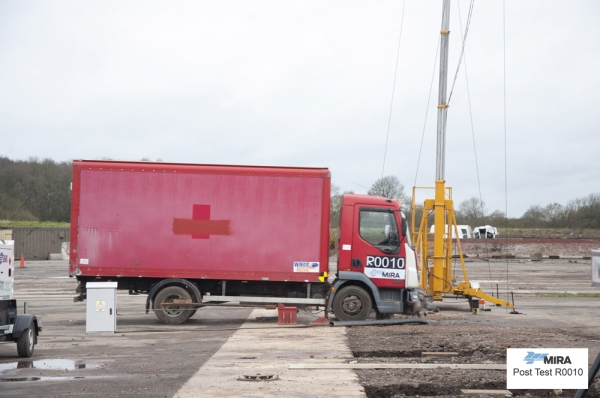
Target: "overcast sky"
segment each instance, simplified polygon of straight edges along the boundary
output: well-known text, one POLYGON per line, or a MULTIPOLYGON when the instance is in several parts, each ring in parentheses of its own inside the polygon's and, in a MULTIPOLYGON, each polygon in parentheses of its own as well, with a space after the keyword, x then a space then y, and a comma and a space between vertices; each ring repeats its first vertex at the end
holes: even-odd
MULTIPOLYGON (((330 167, 334 185, 363 194, 381 176, 404 2, 400 1, 101 1, 0 1, 0 154, 16 160, 35 157, 59 160, 112 158, 125 160, 158 159, 169 162, 330 167)), ((600 138, 600 1, 506 1, 506 48, 503 44, 503 5, 501 1, 476 1, 466 45, 466 61, 460 70, 448 114, 446 177, 457 202, 479 195, 473 138, 474 133, 482 194, 490 210, 505 210, 507 193, 509 216, 518 217, 532 204, 562 203, 600 190, 600 138), (505 185, 504 91, 506 95, 507 191, 505 185), (506 50, 506 86, 504 82, 503 55, 506 50)), ((441 1, 408 1, 405 7, 384 175, 397 175, 410 194, 418 168, 417 185, 432 186, 435 179, 435 151, 438 78, 434 69, 441 19, 441 1), (433 73, 435 77, 427 122, 425 118, 433 73), (418 158, 425 121, 426 125, 420 163, 418 158)), ((461 17, 464 30, 469 1, 452 1, 450 36, 450 83, 455 72, 461 44, 461 17)))

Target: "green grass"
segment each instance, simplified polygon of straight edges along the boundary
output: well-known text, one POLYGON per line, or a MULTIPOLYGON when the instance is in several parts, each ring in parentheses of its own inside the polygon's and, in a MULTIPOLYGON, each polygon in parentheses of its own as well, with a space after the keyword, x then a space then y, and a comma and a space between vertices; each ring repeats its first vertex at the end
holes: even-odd
POLYGON ((545 295, 547 296, 546 297, 569 298, 600 298, 600 293, 549 293, 545 295))
POLYGON ((596 239, 600 238, 600 229, 579 229, 557 228, 509 228, 507 229, 501 226, 498 226, 498 230, 500 237, 531 238, 539 238, 558 239, 562 238, 569 239, 579 238, 596 239))
POLYGON ((6 229, 22 227, 27 228, 45 228, 52 227, 69 228, 71 223, 63 222, 36 221, 18 221, 4 220, 0 220, 0 227, 6 229))

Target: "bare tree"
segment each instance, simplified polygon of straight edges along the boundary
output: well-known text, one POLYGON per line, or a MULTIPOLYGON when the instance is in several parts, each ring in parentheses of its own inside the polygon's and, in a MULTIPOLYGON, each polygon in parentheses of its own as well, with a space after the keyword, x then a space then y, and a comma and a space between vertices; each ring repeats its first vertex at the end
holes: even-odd
POLYGON ((354 194, 354 191, 345 191, 342 193, 340 193, 340 189, 337 185, 333 184, 331 186, 331 199, 330 206, 331 210, 330 215, 330 225, 335 228, 339 225, 339 218, 341 213, 342 203, 342 199, 343 195, 354 194))
POLYGON ((340 189, 336 184, 331 184, 331 188, 330 195, 331 198, 330 203, 330 225, 335 228, 339 223, 339 217, 341 210, 342 201, 342 197, 340 193, 340 189))
POLYGON ((497 209, 491 213, 486 216, 485 222, 490 225, 496 226, 505 225, 506 223, 506 214, 502 211, 497 209))
POLYGON ((565 208, 565 223, 568 227, 585 228, 600 228, 600 193, 595 193, 581 198, 577 198, 568 202, 565 208))
POLYGON ((533 227, 537 228, 542 227, 545 223, 546 219, 546 215, 545 210, 542 206, 538 205, 531 205, 526 211, 521 218, 525 223, 529 227, 533 227))
POLYGON ((379 196, 391 199, 399 199, 402 203, 407 204, 410 202, 410 197, 404 193, 404 186, 399 180, 396 176, 387 176, 377 180, 371 187, 368 192, 369 195, 379 196))
POLYGON ((463 220, 468 223, 477 222, 483 223, 484 221, 486 210, 486 205, 484 201, 476 197, 472 197, 468 199, 461 202, 458 208, 459 217, 463 220))
POLYGON ((36 218, 24 207, 22 202, 15 198, 0 191, 0 219, 7 220, 36 220, 36 218))
POLYGON ((545 216, 545 220, 553 227, 560 226, 561 222, 565 219, 565 209, 561 204, 557 203, 552 203, 547 205, 544 209, 545 216))

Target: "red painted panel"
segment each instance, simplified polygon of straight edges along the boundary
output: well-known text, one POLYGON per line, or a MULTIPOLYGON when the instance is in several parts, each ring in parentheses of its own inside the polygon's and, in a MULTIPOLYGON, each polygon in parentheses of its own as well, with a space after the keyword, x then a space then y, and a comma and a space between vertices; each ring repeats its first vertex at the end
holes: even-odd
MULTIPOLYGON (((210 220, 210 205, 194 204, 192 213, 193 211, 192 220, 210 220)), ((209 239, 210 235, 207 231, 197 231, 198 233, 192 235, 192 239, 209 239)), ((228 222, 227 224, 227 233, 228 231, 228 222)), ((175 229, 175 221, 174 223, 174 231, 175 229)))
POLYGON ((316 169, 156 164, 152 163, 74 162, 74 174, 81 173, 72 195, 79 194, 79 208, 72 216, 72 228, 77 230, 76 257, 72 259, 72 267, 78 261, 82 275, 172 277, 253 280, 275 280, 318 281, 319 272, 294 272, 294 262, 320 262, 320 272, 328 271, 329 173, 328 169, 316 169))
POLYGON ((209 239, 210 235, 229 235, 229 220, 197 220, 191 219, 191 220, 175 218, 173 222, 173 232, 177 235, 191 235, 192 239, 209 239))
POLYGON ((70 231, 69 274, 74 276, 77 262, 78 262, 77 248, 78 244, 79 217, 80 203, 79 197, 80 177, 80 171, 78 167, 76 167, 74 162, 72 175, 71 198, 71 218, 70 231))

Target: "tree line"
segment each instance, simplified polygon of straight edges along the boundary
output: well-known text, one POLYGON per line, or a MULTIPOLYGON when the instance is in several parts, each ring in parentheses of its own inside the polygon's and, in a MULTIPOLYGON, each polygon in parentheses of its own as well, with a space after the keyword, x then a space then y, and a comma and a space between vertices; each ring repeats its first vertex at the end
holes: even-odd
POLYGON ((9 220, 46 221, 69 222, 70 216, 70 204, 71 162, 56 162, 51 159, 30 158, 26 160, 12 160, 6 157, 0 156, 0 219, 9 220))
MULTIPOLYGON (((0 219, 15 220, 70 222, 71 195, 70 189, 72 166, 70 161, 58 162, 51 159, 30 158, 26 160, 13 160, 0 155, 0 219)), ((505 213, 499 210, 489 212, 484 201, 475 197, 462 201, 455 209, 458 224, 504 226, 508 224, 508 228, 549 228, 596 229, 600 228, 600 193, 594 193, 587 196, 571 200, 565 204, 553 203, 544 206, 533 205, 519 218, 506 219, 505 213)), ((367 194, 400 200, 403 204, 407 217, 411 217, 411 197, 405 193, 405 187, 396 176, 387 176, 377 180, 371 186, 367 194)), ((339 224, 342 195, 354 193, 350 191, 341 192, 338 186, 332 185, 331 194, 331 225, 335 227, 339 224)), ((417 223, 421 217, 417 208, 417 223)))
MULTIPOLYGON (((594 193, 587 196, 571 200, 564 205, 557 203, 552 203, 545 206, 533 205, 519 218, 506 218, 506 214, 500 210, 489 211, 484 200, 476 197, 470 198, 459 203, 455 208, 457 224, 464 224, 474 226, 490 225, 499 227, 518 228, 558 228, 581 229, 600 229, 600 193, 594 193)), ((403 205, 403 209, 409 219, 412 215, 411 205, 412 201, 411 197, 405 193, 403 185, 396 176, 387 176, 374 181, 367 194, 380 196, 392 199, 399 199, 403 205)), ((331 225, 335 227, 339 224, 339 217, 341 209, 341 199, 343 194, 351 194, 351 191, 341 193, 339 187, 332 185, 331 216, 331 225)), ((418 205, 416 211, 416 223, 418 224, 422 216, 422 205, 418 205)))
POLYGON ((471 198, 460 203, 457 212, 457 222, 461 224, 480 225, 508 226, 510 228, 556 228, 579 229, 600 229, 600 193, 594 193, 583 197, 572 199, 564 205, 555 202, 544 206, 538 205, 531 205, 520 218, 506 218, 505 213, 499 210, 488 212, 484 201, 478 198, 471 198))

